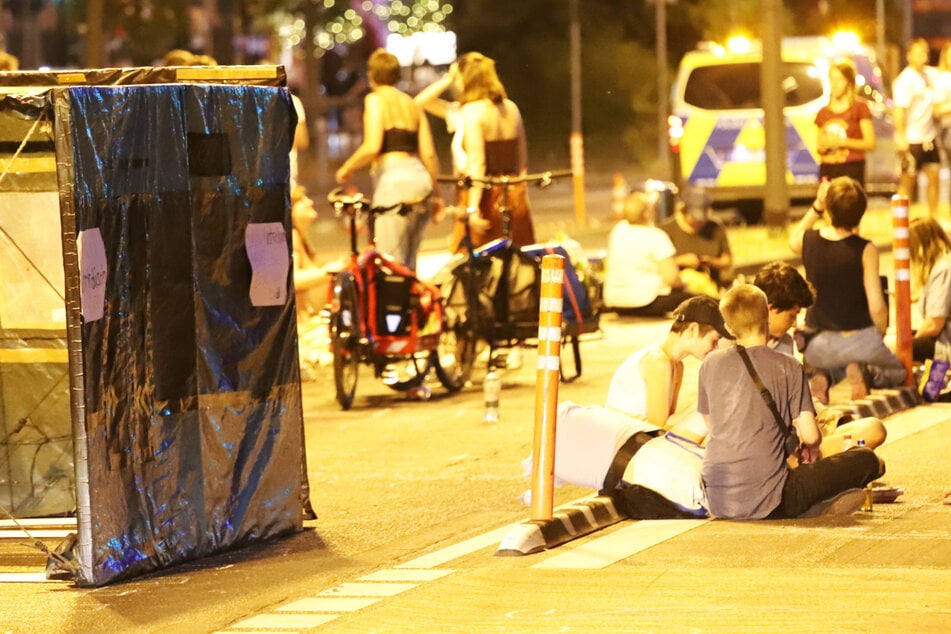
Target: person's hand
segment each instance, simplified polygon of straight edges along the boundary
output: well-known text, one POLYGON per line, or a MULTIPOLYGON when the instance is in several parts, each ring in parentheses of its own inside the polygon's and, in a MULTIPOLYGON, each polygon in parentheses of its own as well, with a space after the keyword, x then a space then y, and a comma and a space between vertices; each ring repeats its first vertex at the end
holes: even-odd
POLYGON ((484 232, 488 230, 491 225, 490 221, 482 216, 477 208, 476 210, 468 214, 468 221, 471 228, 477 231, 484 232))
POLYGON ((335 179, 338 183, 343 184, 349 183, 352 177, 352 171, 344 166, 342 166, 335 172, 335 179))
POLYGON ((900 156, 901 155, 909 152, 909 143, 906 138, 899 138, 895 137, 895 143, 896 149, 900 156))
POLYGON ((831 182, 825 177, 820 181, 815 200, 813 204, 813 209, 821 215, 826 209, 826 196, 831 182))
POLYGON ((692 253, 683 254, 678 257, 678 263, 682 266, 696 269, 700 267, 702 263, 701 258, 696 254, 692 253))
POLYGON ((799 460, 800 464, 809 464, 815 462, 822 458, 819 444, 813 445, 802 444, 800 448, 800 455, 799 460))

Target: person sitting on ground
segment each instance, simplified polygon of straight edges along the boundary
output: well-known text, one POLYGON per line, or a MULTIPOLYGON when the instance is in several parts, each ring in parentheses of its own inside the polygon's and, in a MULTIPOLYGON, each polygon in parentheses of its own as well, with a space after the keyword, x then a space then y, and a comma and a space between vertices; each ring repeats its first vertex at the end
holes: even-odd
MULTIPOLYGON (((631 355, 617 371, 609 389, 608 407, 584 406, 565 401, 559 405, 556 417, 555 480, 593 488, 613 497, 619 510, 635 519, 705 515, 700 478, 701 447, 678 433, 678 423, 667 420, 676 409, 683 372, 683 359, 690 354, 700 360, 714 349, 722 336, 729 336, 714 299, 695 296, 677 307, 670 331, 660 346, 650 346, 631 355), (673 429, 665 434, 666 425, 673 429)), ((529 458, 523 464, 528 470, 532 464, 529 458)))
POLYGON ((309 237, 310 227, 317 218, 312 199, 308 196, 304 187, 298 185, 291 191, 291 204, 293 268, 301 373, 304 380, 312 379, 315 375, 314 368, 321 363, 321 350, 327 351, 327 326, 318 319, 318 312, 326 303, 330 278, 327 270, 318 265, 316 259, 317 253, 309 237))
POLYGON ((628 195, 624 202, 624 215, 610 231, 603 291, 605 305, 626 315, 649 316, 657 317, 666 315, 692 295, 684 291, 678 267, 674 259, 675 249, 667 234, 655 226, 656 212, 656 199, 643 192, 635 192, 628 195))
POLYGON ((871 387, 884 388, 898 386, 906 379, 906 369, 898 358, 885 344, 883 339, 888 323, 888 311, 879 274, 879 254, 875 245, 858 234, 858 227, 867 205, 865 192, 856 180, 844 176, 820 183, 816 200, 790 234, 789 245, 797 255, 801 255, 807 278, 816 290, 816 300, 806 313, 806 327, 815 332, 802 353, 807 366, 827 371, 833 383, 849 378, 852 399, 864 398, 871 387), (817 221, 827 213, 830 222, 816 230, 817 221))
MULTIPOLYGON (((753 284, 766 294, 769 314, 767 347, 794 357, 793 339, 789 331, 795 324, 802 309, 811 306, 814 300, 814 292, 811 286, 793 266, 783 262, 776 262, 765 265, 756 275, 753 284)), ((856 442, 860 439, 864 440, 868 448, 873 449, 881 445, 885 440, 887 432, 881 420, 876 417, 867 417, 851 421, 851 416, 831 409, 820 410, 824 405, 828 405, 828 396, 823 404, 813 392, 814 405, 820 413, 817 419, 822 435, 821 454, 826 455, 842 452, 846 447, 846 435, 856 442)), ((810 387, 816 382, 810 377, 810 387)))
POLYGON ((728 275, 733 262, 726 231, 722 224, 711 216, 712 203, 709 195, 705 190, 691 186, 681 191, 674 215, 660 226, 668 235, 676 250, 675 260, 682 272, 681 277, 688 292, 719 297, 719 288, 728 286, 731 281, 728 275))
POLYGON ((732 338, 724 325, 715 299, 698 295, 685 301, 675 311, 670 330, 661 344, 642 348, 628 357, 615 372, 610 383, 606 403, 607 408, 629 416, 643 418, 657 427, 665 428, 669 426, 669 418, 676 410, 684 369, 683 359, 691 355, 700 361, 716 348, 721 337, 732 338))
POLYGON ((913 338, 913 360, 921 363, 930 358, 951 361, 951 311, 951 240, 938 222, 930 217, 914 218, 909 224, 909 245, 913 284, 919 298, 922 320, 913 338))
POLYGON ((821 439, 804 369, 797 359, 768 348, 768 303, 765 293, 754 285, 740 284, 728 290, 719 304, 727 327, 736 337, 736 346, 714 351, 705 358, 700 368, 698 390, 698 409, 708 426, 709 432, 702 470, 707 509, 712 516, 725 519, 787 518, 818 515, 822 512, 850 512, 858 509, 864 499, 864 492, 859 489, 885 473, 884 464, 872 450, 859 447, 822 459, 819 449, 821 439), (800 440, 800 464, 795 468, 788 467, 785 449, 785 436, 777 423, 789 426, 794 424, 800 440), (783 420, 776 420, 752 375, 753 371, 768 390, 783 420), (747 370, 742 353, 748 355, 754 371, 747 370))

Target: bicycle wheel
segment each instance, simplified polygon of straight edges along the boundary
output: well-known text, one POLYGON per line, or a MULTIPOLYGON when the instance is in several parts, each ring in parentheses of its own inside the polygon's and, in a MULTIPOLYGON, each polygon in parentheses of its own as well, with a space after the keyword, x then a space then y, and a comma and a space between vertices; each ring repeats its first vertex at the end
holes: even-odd
POLYGON ((339 275, 335 283, 335 301, 338 310, 331 315, 331 338, 336 396, 343 410, 349 410, 353 403, 356 389, 360 360, 359 343, 360 335, 358 326, 360 317, 358 296, 352 276, 348 273, 339 275))
POLYGON ((388 362, 382 373, 384 384, 396 391, 405 391, 420 386, 423 382, 430 369, 432 356, 431 352, 419 352, 407 358, 388 362))
POLYGON ((435 355, 435 369, 441 382, 449 391, 456 391, 471 379, 476 356, 477 333, 473 318, 474 314, 469 308, 466 296, 465 277, 467 270, 464 265, 454 273, 448 285, 448 289, 443 296, 443 319, 442 330, 435 355))

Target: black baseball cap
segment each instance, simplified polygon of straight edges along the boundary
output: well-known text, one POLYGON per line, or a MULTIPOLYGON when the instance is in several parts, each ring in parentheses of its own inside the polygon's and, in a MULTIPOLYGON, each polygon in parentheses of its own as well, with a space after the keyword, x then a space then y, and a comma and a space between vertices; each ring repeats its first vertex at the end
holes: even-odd
POLYGON ((711 326, 723 337, 730 340, 736 339, 727 329, 717 301, 711 297, 703 296, 697 296, 684 301, 674 310, 674 316, 677 321, 692 322, 711 326))

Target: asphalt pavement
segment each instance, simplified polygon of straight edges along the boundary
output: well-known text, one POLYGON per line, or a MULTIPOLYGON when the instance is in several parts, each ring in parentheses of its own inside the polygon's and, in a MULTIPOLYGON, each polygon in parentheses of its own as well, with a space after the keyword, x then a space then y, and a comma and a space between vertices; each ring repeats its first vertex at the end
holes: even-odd
MULTIPOLYGON (((879 451, 889 467, 884 480, 904 491, 893 503, 876 505, 871 513, 800 520, 745 522, 716 521, 622 522, 541 553, 522 557, 494 557, 502 535, 529 516, 519 496, 529 486, 520 466, 532 447, 535 401, 535 351, 524 348, 522 366, 504 371, 500 424, 482 422, 483 400, 478 383, 450 396, 434 382, 430 401, 418 401, 388 389, 363 368, 353 409, 343 413, 334 400, 332 371, 323 367, 303 388, 309 478, 318 519, 306 522, 303 533, 187 564, 148 577, 98 589, 76 589, 66 582, 37 581, 46 558, 25 539, 0 539, 0 590, 0 632, 774 632, 946 632, 951 630, 951 509, 939 501, 951 483, 951 407, 929 404, 901 411, 885 419, 890 439, 879 451)), ((629 353, 662 337, 669 325, 663 320, 625 318, 604 314, 600 331, 582 341, 582 377, 559 387, 559 399, 585 403, 603 403, 612 372, 629 353)), ((544 239, 563 231, 590 250, 597 250, 609 227, 609 195, 589 196, 589 224, 574 223, 566 187, 550 202, 535 195, 539 236, 544 239)), ((771 235, 763 227, 731 226, 729 232, 738 266, 789 256, 784 237, 771 235)), ((891 231, 887 200, 869 212, 867 233, 884 242, 891 231)), ((692 406, 699 363, 688 361, 679 408, 692 406)), ((555 503, 563 506, 593 493, 578 486, 556 488, 555 503)), ((436 234, 427 241, 426 253, 441 253, 436 234)))

